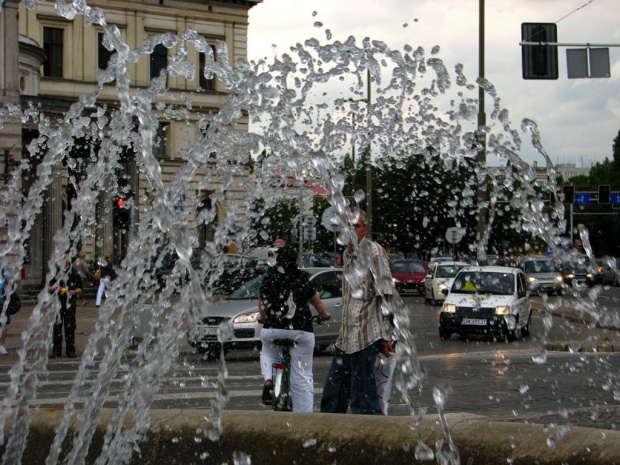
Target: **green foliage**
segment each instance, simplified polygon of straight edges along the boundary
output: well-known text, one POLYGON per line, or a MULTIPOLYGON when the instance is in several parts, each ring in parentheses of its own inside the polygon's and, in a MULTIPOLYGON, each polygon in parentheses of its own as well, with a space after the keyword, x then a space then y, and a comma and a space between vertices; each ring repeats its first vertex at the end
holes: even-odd
POLYGON ((273 207, 264 209, 265 203, 263 199, 259 199, 255 204, 252 209, 255 213, 250 221, 250 228, 257 233, 253 246, 257 247, 272 246, 274 241, 279 238, 284 239, 288 245, 294 242, 293 238, 291 234, 292 228, 292 219, 299 214, 299 209, 297 199, 281 198, 276 201, 273 207))

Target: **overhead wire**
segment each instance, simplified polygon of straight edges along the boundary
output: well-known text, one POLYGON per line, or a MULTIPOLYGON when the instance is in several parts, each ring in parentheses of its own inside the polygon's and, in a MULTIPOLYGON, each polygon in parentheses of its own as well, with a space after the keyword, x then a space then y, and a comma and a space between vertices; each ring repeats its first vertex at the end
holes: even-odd
POLYGON ((588 2, 582 5, 564 16, 555 22, 555 24, 559 23, 562 20, 566 18, 576 12, 584 8, 590 4, 593 3, 594 0, 589 0, 588 2))

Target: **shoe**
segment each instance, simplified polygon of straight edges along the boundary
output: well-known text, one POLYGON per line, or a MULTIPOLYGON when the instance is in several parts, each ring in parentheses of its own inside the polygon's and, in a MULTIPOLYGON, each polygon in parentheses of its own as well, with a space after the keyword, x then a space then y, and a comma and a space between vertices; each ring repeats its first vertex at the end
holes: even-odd
POLYGON ((70 358, 77 358, 77 354, 74 352, 70 352, 72 353, 67 353, 67 357, 70 358))
POLYGON ((7 355, 8 353, 7 349, 2 345, 0 345, 0 354, 3 355, 7 355))
POLYGON ((272 405, 273 401, 273 387, 270 381, 268 385, 266 382, 263 388, 262 399, 262 403, 266 405, 272 405))

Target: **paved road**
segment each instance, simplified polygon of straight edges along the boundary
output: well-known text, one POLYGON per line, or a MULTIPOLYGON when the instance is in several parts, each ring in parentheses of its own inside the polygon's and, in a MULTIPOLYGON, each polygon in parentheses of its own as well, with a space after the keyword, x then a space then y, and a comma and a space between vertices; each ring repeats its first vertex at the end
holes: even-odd
MULTIPOLYGON (((550 326, 544 313, 534 313, 532 336, 527 340, 510 343, 482 338, 440 340, 437 333, 437 307, 425 305, 420 297, 406 298, 419 355, 418 360, 425 379, 421 390, 411 394, 414 408, 426 408, 432 414, 437 408, 432 394, 435 388, 445 389, 447 401, 444 408, 448 412, 473 412, 498 417, 520 419, 551 414, 554 422, 575 422, 574 412, 580 412, 579 418, 600 427, 620 427, 616 406, 620 405, 620 353, 589 353, 547 352, 544 362, 538 356, 548 340, 560 338, 569 339, 577 335, 582 339, 597 339, 609 334, 610 330, 602 328, 588 329, 585 325, 553 317, 550 326), (610 405, 615 416, 606 410, 610 405)), ((218 395, 218 375, 223 372, 219 362, 205 360, 187 348, 176 367, 168 371, 157 392, 153 392, 153 408, 176 408, 183 407, 208 408, 218 395)), ((256 410, 265 409, 259 402, 262 384, 257 352, 246 351, 228 354, 226 366, 227 374, 226 393, 229 397, 227 408, 256 410)), ((60 359, 48 362, 48 378, 39 382, 39 393, 33 404, 60 408, 66 401, 80 364, 79 360, 60 359)), ((136 372, 134 354, 128 352, 122 369, 115 374, 104 406, 117 406, 117 396, 125 390, 125 378, 136 372)), ((322 385, 331 362, 330 354, 315 357, 315 408, 318 408, 322 385)), ((99 362, 95 360, 76 399, 81 403, 90 395, 92 384, 99 371, 99 362)), ((409 410, 396 391, 389 412, 393 415, 409 415, 409 410)), ((0 363, 0 392, 8 388, 10 363, 0 363)))

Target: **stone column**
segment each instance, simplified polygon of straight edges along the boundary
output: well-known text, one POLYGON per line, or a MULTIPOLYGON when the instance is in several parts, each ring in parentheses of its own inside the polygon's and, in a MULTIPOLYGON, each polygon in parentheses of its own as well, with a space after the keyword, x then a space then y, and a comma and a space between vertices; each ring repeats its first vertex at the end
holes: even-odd
MULTIPOLYGON (((19 62, 18 0, 4 0, 0 17, 0 107, 4 108, 8 105, 20 105, 19 74, 18 76, 19 62)), ((22 131, 20 118, 7 116, 0 133, 0 162, 2 166, 0 180, 0 185, 3 190, 7 189, 11 174, 20 172, 15 170, 21 160, 22 142, 21 135, 22 131)), ((3 264, 8 266, 13 274, 19 276, 18 249, 11 250, 10 244, 16 239, 20 228, 18 216, 21 205, 21 182, 19 179, 12 193, 10 201, 2 205, 2 211, 0 226, 0 249, 9 248, 7 256, 3 264)))

